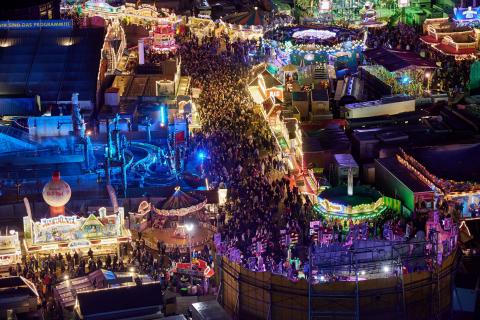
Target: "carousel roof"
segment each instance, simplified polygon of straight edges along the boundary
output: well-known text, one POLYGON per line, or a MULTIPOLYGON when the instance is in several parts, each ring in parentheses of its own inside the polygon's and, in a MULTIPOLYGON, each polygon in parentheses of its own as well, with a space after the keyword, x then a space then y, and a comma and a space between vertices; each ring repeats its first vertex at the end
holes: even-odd
POLYGON ((191 207, 196 205, 200 203, 201 201, 181 191, 179 187, 178 186, 175 190, 175 191, 171 197, 163 204, 162 209, 165 210, 174 210, 191 207))
POLYGON ((238 25, 251 26, 261 26, 263 25, 265 21, 265 17, 264 12, 263 10, 258 9, 252 11, 236 13, 229 16, 225 17, 225 22, 238 25))
POLYGON ((180 187, 176 187, 175 191, 171 197, 165 201, 161 208, 162 209, 152 208, 156 213, 165 216, 184 216, 188 214, 196 212, 200 210, 204 207, 207 202, 207 198, 201 199, 197 198, 189 195, 180 190, 180 187))

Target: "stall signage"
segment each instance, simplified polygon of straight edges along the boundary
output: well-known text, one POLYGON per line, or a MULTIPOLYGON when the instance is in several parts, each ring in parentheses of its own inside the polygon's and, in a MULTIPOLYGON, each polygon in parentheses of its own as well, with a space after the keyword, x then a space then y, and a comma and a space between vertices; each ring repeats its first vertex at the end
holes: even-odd
POLYGON ((0 21, 0 29, 23 29, 46 28, 50 28, 54 29, 65 28, 72 28, 73 26, 72 20, 20 20, 12 21, 8 20, 6 21, 0 21))
POLYGON ((58 244, 51 244, 47 245, 43 245, 42 248, 41 246, 42 250, 54 250, 58 249, 58 244))
POLYGON ((283 100, 283 90, 275 88, 273 88, 266 90, 268 91, 269 97, 277 98, 281 100, 283 100))
POLYGON ((14 263, 14 258, 16 257, 12 254, 7 254, 9 255, 0 255, 0 265, 5 266, 5 265, 9 265, 14 263))
POLYGON ((100 243, 103 244, 115 244, 117 243, 117 239, 115 238, 109 238, 105 239, 101 239, 100 243))
POLYGON ((61 215, 61 216, 50 218, 45 218, 40 220, 40 225, 42 226, 61 225, 65 224, 69 224, 73 225, 77 223, 79 217, 75 216, 65 216, 61 215))
POLYGON ((72 249, 84 247, 88 247, 91 246, 91 242, 88 240, 76 240, 69 242, 68 247, 68 248, 72 249))
POLYGON ((320 221, 316 220, 317 221, 311 221, 310 224, 310 228, 313 229, 316 227, 318 228, 320 225, 320 221))

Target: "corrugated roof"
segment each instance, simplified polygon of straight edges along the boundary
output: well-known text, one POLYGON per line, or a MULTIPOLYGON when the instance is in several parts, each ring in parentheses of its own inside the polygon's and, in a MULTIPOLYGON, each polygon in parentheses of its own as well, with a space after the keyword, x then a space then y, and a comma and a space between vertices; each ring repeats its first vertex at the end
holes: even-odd
POLYGON ((388 157, 374 160, 382 166, 392 174, 399 180, 409 189, 413 192, 433 192, 428 186, 415 176, 415 175, 402 165, 401 165, 395 157, 388 157))
POLYGON ((416 148, 412 149, 407 152, 411 155, 427 169, 431 173, 439 178, 452 180, 460 182, 465 181, 480 182, 480 166, 477 161, 480 157, 480 144, 453 144, 455 145, 438 146, 432 147, 416 148))
POLYGON ((112 288, 78 293, 77 297, 81 314, 84 316, 110 312, 117 313, 131 309, 145 308, 158 306, 162 304, 163 302, 161 287, 160 283, 150 283, 152 284, 147 284, 132 286, 128 286, 116 288, 112 288))
POLYGON ((0 93, 5 94, 37 94, 41 96, 42 101, 70 101, 72 92, 78 92, 80 100, 86 100, 95 101, 97 81, 100 59, 101 48, 103 44, 104 29, 73 29, 65 28, 61 29, 0 30, 0 38, 3 43, 11 44, 0 48, 0 93))
POLYGON ((337 127, 331 126, 326 128, 313 131, 306 132, 302 130, 303 149, 305 153, 310 152, 316 152, 328 150, 336 150, 345 151, 350 149, 350 142, 348 138, 343 130, 337 127))
POLYGON ((364 53, 367 58, 372 60, 377 64, 381 65, 391 72, 398 71, 402 69, 411 68, 436 68, 435 64, 428 60, 422 58, 418 55, 412 52, 404 51, 399 51, 389 50, 382 48, 373 49, 367 50, 364 53))

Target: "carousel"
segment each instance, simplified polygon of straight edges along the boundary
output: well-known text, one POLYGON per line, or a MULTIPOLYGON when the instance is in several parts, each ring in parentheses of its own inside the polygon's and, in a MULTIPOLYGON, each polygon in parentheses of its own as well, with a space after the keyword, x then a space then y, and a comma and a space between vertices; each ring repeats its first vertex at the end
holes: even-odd
POLYGON ((157 243, 163 243, 168 251, 178 247, 183 251, 187 250, 190 240, 192 247, 203 246, 213 235, 213 227, 209 223, 208 215, 205 209, 207 202, 205 198, 192 194, 188 194, 182 191, 180 187, 176 187, 174 192, 169 198, 159 202, 156 206, 146 201, 141 202, 138 213, 130 213, 130 228, 142 234, 147 246, 157 249, 157 243), (195 230, 188 231, 186 221, 195 223, 195 230))
POLYGON ((220 24, 220 27, 224 29, 231 39, 235 39, 250 40, 254 39, 257 40, 263 36, 264 30, 266 23, 266 13, 256 7, 252 11, 242 12, 227 16, 223 20, 220 24))
POLYGON ((357 56, 360 56, 364 47, 364 35, 362 30, 345 28, 336 26, 324 25, 319 26, 295 25, 279 26, 266 32, 264 36, 264 43, 272 49, 270 52, 277 57, 282 57, 282 61, 286 64, 291 64, 301 67, 318 64, 319 62, 336 61, 339 56, 346 57, 344 62, 348 65, 356 66, 357 56))
POLYGON ((381 193, 369 186, 353 186, 353 170, 349 167, 348 174, 348 181, 347 185, 340 185, 336 187, 327 189, 321 192, 318 196, 318 203, 314 205, 314 210, 316 211, 327 220, 355 221, 357 222, 377 217, 383 213, 387 208, 383 197, 381 193))
POLYGON ((367 186, 355 186, 352 193, 349 194, 346 186, 341 186, 324 190, 318 197, 318 202, 314 207, 317 212, 328 219, 337 220, 345 220, 362 221, 379 216, 387 208, 385 204, 383 196, 379 192, 372 188, 367 186))

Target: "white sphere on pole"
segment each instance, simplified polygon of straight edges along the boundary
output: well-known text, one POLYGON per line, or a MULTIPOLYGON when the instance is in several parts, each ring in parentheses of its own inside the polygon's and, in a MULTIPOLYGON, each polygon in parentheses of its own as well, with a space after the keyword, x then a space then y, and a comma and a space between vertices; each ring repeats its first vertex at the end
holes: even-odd
POLYGON ((71 189, 68 183, 61 179, 60 178, 60 172, 57 171, 52 174, 52 180, 47 183, 43 188, 42 195, 44 200, 49 206, 54 207, 61 207, 65 205, 70 200, 71 196, 71 189))

